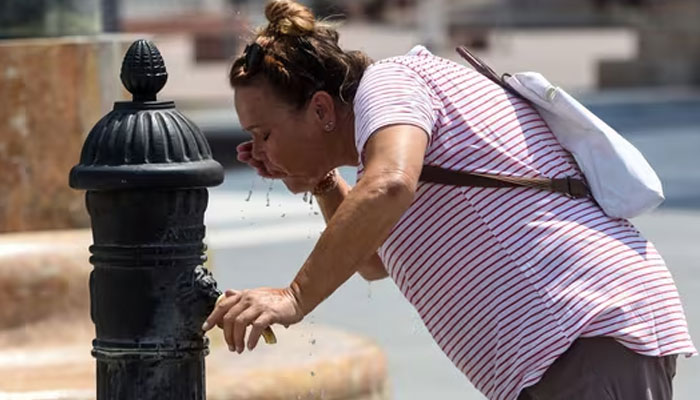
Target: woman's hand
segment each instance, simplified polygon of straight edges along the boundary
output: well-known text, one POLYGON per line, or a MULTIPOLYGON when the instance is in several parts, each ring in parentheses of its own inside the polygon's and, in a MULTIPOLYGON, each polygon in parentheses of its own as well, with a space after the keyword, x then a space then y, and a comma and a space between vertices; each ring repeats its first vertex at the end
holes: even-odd
POLYGON ((293 193, 310 192, 315 195, 327 193, 329 191, 335 188, 339 185, 339 179, 337 171, 333 169, 321 177, 309 177, 291 176, 282 179, 289 190, 293 193))
POLYGON ((238 291, 230 290, 225 291, 226 298, 219 302, 207 319, 203 327, 204 332, 216 325, 224 330, 224 337, 231 351, 242 353, 245 348, 244 340, 247 328, 250 324, 251 328, 248 337, 247 347, 250 351, 256 346, 262 333, 266 328, 275 323, 287 326, 303 320, 303 314, 292 291, 288 289, 258 288, 258 289, 238 291))
POLYGON ((265 178, 276 179, 281 179, 291 193, 296 193, 311 192, 323 178, 322 177, 289 176, 274 170, 270 170, 264 161, 254 157, 252 151, 253 141, 247 141, 238 145, 236 149, 238 161, 245 163, 256 170, 259 175, 265 178))
POLYGON ((263 160, 255 158, 252 153, 253 145, 253 141, 247 141, 240 144, 236 147, 238 161, 247 164, 256 170, 259 175, 265 178, 276 179, 284 178, 286 175, 278 171, 270 170, 263 160))
POLYGON ((315 177, 311 178, 310 177, 294 176, 290 176, 281 179, 289 191, 295 194, 307 192, 312 192, 314 188, 318 185, 322 178, 315 177))

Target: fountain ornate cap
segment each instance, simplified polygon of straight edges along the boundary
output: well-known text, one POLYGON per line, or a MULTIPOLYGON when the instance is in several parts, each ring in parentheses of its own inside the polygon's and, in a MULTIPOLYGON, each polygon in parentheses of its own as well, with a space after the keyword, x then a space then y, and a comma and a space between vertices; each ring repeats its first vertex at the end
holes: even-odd
POLYGON ((158 49, 151 41, 142 39, 133 43, 128 50, 123 60, 120 76, 122 82, 124 86, 133 96, 133 102, 144 101, 156 101, 156 95, 164 86, 167 81, 168 75, 163 59, 158 49))
POLYGON ((161 54, 151 41, 141 39, 132 44, 125 55, 120 76, 123 84, 133 97, 132 101, 115 102, 113 110, 106 115, 92 128, 83 146, 79 164, 72 168, 69 179, 70 186, 76 189, 97 190, 115 190, 145 188, 191 188, 216 186, 223 182, 223 167, 212 158, 211 150, 202 132, 195 124, 176 109, 174 101, 156 101, 157 93, 164 87, 168 76, 161 54))

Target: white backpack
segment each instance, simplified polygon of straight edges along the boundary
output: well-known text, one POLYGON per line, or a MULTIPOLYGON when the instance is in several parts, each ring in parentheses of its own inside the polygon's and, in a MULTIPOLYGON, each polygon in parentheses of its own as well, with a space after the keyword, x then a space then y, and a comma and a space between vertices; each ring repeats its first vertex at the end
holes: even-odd
POLYGON ((637 149, 612 128, 596 116, 575 99, 563 90, 553 85, 537 72, 522 72, 500 78, 486 65, 473 55, 463 46, 456 50, 479 72, 502 86, 528 100, 535 107, 563 147, 572 154, 584 175, 591 194, 607 215, 620 218, 632 218, 657 207, 664 199, 662 185, 656 173, 637 149))

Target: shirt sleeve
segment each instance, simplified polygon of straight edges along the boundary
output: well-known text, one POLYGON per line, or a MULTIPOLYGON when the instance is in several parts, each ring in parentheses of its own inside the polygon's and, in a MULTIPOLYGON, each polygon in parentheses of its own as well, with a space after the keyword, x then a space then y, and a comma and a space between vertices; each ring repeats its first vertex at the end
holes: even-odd
POLYGON ((437 109, 432 92, 425 79, 408 66, 393 61, 371 65, 365 72, 362 78, 356 94, 354 103, 355 121, 355 141, 358 154, 363 154, 364 147, 371 136, 378 130, 389 125, 402 124, 414 125, 423 129, 428 136, 429 142, 437 117, 437 109))

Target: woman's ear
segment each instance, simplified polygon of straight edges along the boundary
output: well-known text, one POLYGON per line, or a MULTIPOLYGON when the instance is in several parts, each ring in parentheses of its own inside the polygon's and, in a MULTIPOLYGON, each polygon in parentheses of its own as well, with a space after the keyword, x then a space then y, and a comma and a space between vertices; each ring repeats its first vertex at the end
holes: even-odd
POLYGON ((324 131, 331 131, 335 129, 336 120, 335 109, 335 104, 331 95, 324 91, 317 91, 312 97, 310 101, 310 105, 314 120, 324 131))

